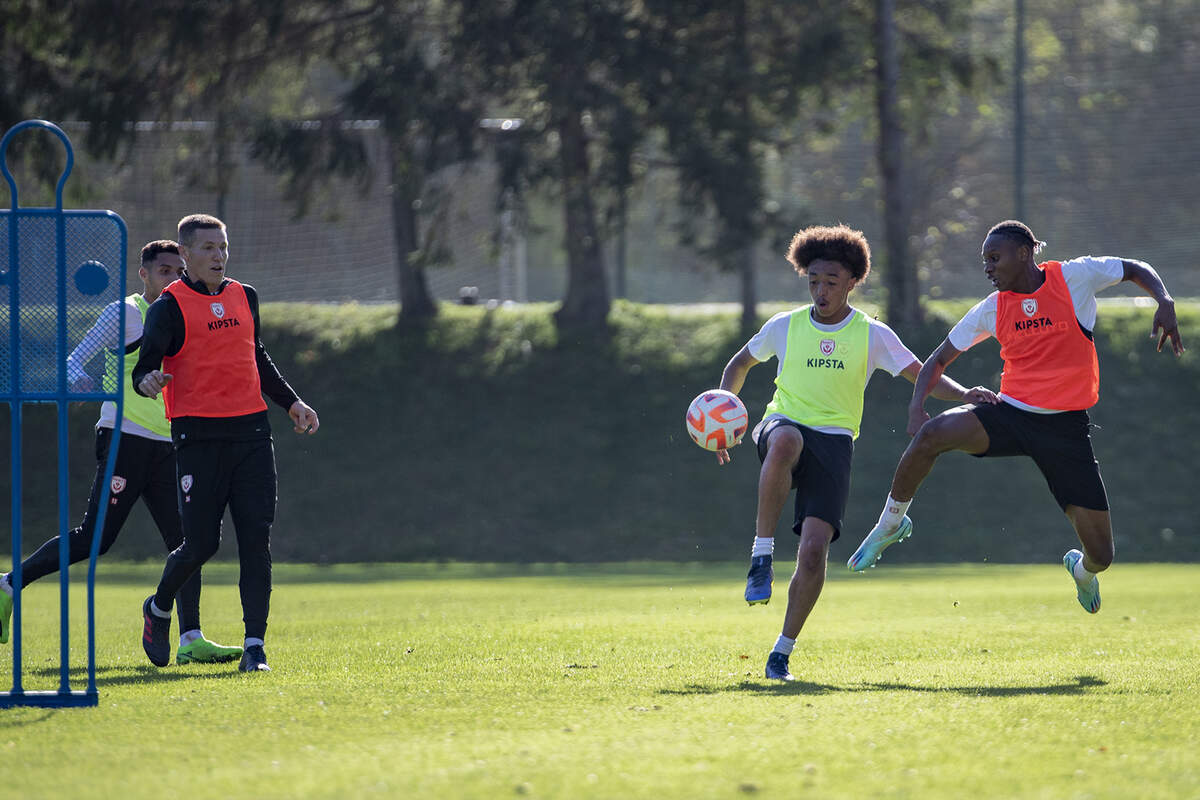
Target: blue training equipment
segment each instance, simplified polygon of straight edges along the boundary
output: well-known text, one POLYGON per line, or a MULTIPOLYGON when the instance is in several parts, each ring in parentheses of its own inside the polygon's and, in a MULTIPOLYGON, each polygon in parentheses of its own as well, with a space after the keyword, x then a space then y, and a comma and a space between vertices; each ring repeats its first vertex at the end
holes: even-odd
POLYGON ((0 692, 0 707, 21 706, 62 707, 98 705, 95 669, 94 581, 96 565, 118 447, 123 413, 122 388, 97 381, 85 390, 74 391, 67 375, 67 358, 71 348, 94 323, 103 307, 119 301, 118 354, 123 352, 126 272, 127 229, 123 220, 111 211, 63 209, 63 189, 74 162, 70 140, 58 126, 42 120, 29 120, 12 127, 0 141, 0 170, 9 187, 11 209, 0 209, 0 331, 0 401, 9 403, 11 423, 11 514, 13 610, 12 627, 13 686, 9 692, 0 692), (60 684, 57 691, 26 691, 22 685, 22 517, 22 408, 31 402, 57 405, 58 512, 61 620, 60 684), (68 403, 82 401, 112 401, 117 412, 93 533, 87 579, 87 689, 72 692, 69 680, 69 586, 68 403), (57 183, 54 207, 20 207, 16 183, 8 167, 7 152, 14 135, 25 129, 43 129, 59 137, 66 150, 65 168, 57 183))

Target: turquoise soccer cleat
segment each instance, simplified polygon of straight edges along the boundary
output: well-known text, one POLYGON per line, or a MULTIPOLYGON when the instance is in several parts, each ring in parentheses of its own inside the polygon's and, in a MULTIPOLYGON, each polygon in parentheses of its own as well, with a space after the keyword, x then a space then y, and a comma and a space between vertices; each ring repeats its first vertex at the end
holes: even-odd
POLYGON ((906 539, 912 534, 913 524, 910 518, 906 514, 902 519, 900 525, 893 531, 889 532, 877 525, 870 532, 847 562, 849 569, 856 572, 861 571, 874 566, 884 550, 891 545, 906 539))
POLYGON ((1094 576, 1086 585, 1080 584, 1075 578, 1074 569, 1076 564, 1083 559, 1083 555, 1081 551, 1073 549, 1064 554, 1063 565, 1075 581, 1077 588, 1077 598, 1081 606, 1089 613, 1096 614, 1101 608, 1101 599, 1099 591, 1098 579, 1094 576))

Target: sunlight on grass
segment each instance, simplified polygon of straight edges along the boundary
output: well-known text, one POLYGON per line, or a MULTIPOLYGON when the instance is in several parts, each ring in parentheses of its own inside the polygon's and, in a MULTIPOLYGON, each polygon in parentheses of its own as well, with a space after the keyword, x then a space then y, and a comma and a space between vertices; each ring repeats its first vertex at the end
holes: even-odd
MULTIPOLYGON (((272 674, 241 676, 232 665, 150 667, 141 651, 139 605, 158 575, 154 565, 105 564, 98 591, 100 707, 81 711, 0 710, 0 749, 7 754, 8 780, 25 797, 160 797, 186 787, 188 797, 689 797, 1193 797, 1200 783, 1199 730, 1197 565, 1118 565, 1103 578, 1105 608, 1094 618, 1081 611, 1061 566, 884 567, 853 577, 832 564, 830 582, 792 657, 796 684, 766 682, 761 669, 779 628, 786 575, 780 575, 773 604, 748 608, 740 599, 743 565, 394 565, 278 568, 267 648, 272 674)), ((44 580, 25 593, 25 688, 54 688, 57 678, 57 584, 44 580)), ((223 643, 241 640, 235 568, 220 564, 207 571, 202 613, 206 635, 223 643)), ((75 653, 83 653, 83 630, 76 625, 75 653)))

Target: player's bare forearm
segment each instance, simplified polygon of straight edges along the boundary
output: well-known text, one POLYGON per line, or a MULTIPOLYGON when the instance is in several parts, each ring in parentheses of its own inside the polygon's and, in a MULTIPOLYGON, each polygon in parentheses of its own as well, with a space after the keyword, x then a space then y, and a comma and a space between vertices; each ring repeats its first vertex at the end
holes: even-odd
POLYGON ((1133 283, 1157 301, 1158 305, 1152 323, 1152 338, 1157 338, 1157 349, 1160 353, 1168 338, 1176 356, 1181 356, 1185 349, 1179 333, 1174 301, 1157 272, 1148 264, 1134 260, 1122 259, 1124 271, 1123 280, 1133 283))
MULTIPOLYGON (((740 393, 749 369, 760 362, 749 353, 748 346, 744 346, 730 360, 723 371, 719 388, 736 394, 740 393)), ((730 457, 726 448, 716 451, 718 465, 724 465, 730 462, 730 457)))
POLYGON ((760 362, 751 355, 747 347, 743 347, 728 362, 723 372, 719 388, 739 395, 747 374, 752 367, 760 362))

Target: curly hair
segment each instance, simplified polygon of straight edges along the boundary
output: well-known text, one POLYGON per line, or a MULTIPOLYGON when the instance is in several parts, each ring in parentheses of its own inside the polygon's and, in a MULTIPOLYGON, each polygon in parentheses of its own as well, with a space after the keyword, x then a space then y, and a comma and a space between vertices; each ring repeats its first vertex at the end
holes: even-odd
POLYGON ((841 263, 852 275, 856 281, 862 281, 870 273, 870 247, 864 234, 843 224, 832 226, 813 226, 798 231, 792 239, 787 252, 787 259, 793 266, 797 273, 803 275, 811 262, 818 260, 827 260, 841 263))
POLYGON ((1011 219, 996 224, 989 230, 986 238, 995 235, 1003 236, 1018 243, 1030 247, 1032 253, 1036 255, 1047 243, 1039 240, 1025 223, 1011 219))

